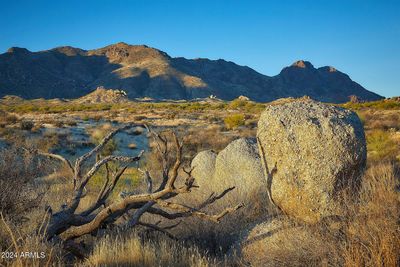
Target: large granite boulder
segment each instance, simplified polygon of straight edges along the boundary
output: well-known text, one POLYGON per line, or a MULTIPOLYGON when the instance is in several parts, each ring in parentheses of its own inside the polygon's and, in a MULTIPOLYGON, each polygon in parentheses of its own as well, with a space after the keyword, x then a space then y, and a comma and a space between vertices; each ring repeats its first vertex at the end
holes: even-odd
POLYGON ((338 107, 321 103, 311 100, 303 100, 272 106, 268 106, 262 114, 258 123, 257 136, 269 170, 271 174, 271 188, 273 201, 287 214, 307 222, 314 223, 327 216, 341 215, 345 209, 344 205, 340 200, 344 194, 349 195, 355 195, 366 163, 366 144, 362 122, 354 112, 338 107))

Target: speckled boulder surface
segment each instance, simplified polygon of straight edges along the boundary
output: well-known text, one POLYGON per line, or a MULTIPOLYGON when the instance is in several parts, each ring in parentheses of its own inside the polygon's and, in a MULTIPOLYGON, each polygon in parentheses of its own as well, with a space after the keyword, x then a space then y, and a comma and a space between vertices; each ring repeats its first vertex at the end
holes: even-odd
POLYGON ((209 195, 211 190, 210 186, 210 182, 212 181, 214 175, 215 169, 215 163, 217 155, 214 151, 210 150, 206 150, 198 153, 193 159, 191 165, 193 169, 192 175, 196 178, 196 183, 199 187, 199 190, 196 190, 202 195, 209 195))
POLYGON ((323 217, 342 214, 343 208, 337 197, 346 192, 354 192, 358 186, 366 163, 366 142, 362 124, 358 117, 355 113, 345 109, 321 103, 311 100, 301 100, 274 106, 268 106, 262 114, 258 123, 257 137, 264 152, 269 172, 276 168, 272 176, 272 197, 274 201, 286 214, 311 223, 317 222, 323 217))
POLYGON ((223 150, 219 153, 216 159, 215 166, 214 180, 220 189, 235 186, 238 193, 244 195, 250 192, 261 190, 265 191, 265 181, 261 162, 258 151, 257 143, 255 138, 241 138, 232 142, 223 150))
POLYGON ((193 160, 191 166, 194 167, 193 174, 199 187, 196 191, 200 191, 204 195, 208 195, 212 192, 219 193, 228 188, 235 187, 235 189, 230 192, 222 199, 217 202, 222 205, 243 203, 247 206, 243 209, 260 209, 259 205, 267 206, 266 199, 266 186, 261 161, 259 156, 257 143, 255 138, 240 138, 230 143, 226 148, 221 151, 217 155, 211 150, 200 152, 193 160))

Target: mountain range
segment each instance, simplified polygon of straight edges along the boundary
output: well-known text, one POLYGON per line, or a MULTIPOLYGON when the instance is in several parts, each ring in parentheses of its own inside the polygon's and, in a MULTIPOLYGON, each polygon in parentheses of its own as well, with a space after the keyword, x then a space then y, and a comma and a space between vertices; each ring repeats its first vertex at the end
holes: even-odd
POLYGON ((98 49, 87 50, 66 46, 38 52, 32 52, 24 48, 12 47, 0 56, 0 97, 7 95, 16 95, 27 99, 38 98, 76 98, 88 94, 100 86, 107 88, 124 90, 129 98, 150 97, 156 99, 190 99, 207 97, 213 95, 224 100, 231 100, 241 95, 246 96, 255 101, 264 102, 284 97, 299 97, 307 95, 316 100, 336 103, 347 102, 352 94, 359 99, 368 101, 382 99, 379 95, 369 91, 350 79, 348 75, 339 71, 333 67, 328 66, 316 68, 309 62, 300 60, 284 68, 278 75, 268 76, 261 74, 247 66, 241 66, 229 61, 221 60, 212 60, 204 58, 188 59, 181 57, 172 57, 162 51, 143 45, 129 45, 125 43, 118 43, 98 49))

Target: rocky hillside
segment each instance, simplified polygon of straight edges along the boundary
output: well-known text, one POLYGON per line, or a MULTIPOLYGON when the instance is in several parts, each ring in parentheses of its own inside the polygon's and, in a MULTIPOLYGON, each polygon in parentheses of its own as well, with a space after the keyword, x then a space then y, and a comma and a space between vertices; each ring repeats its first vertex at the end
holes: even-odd
POLYGON ((118 43, 103 48, 92 50, 86 50, 70 47, 60 47, 45 51, 31 52, 23 48, 10 48, 6 53, 0 54, 0 97, 7 95, 16 95, 26 98, 76 98, 88 94, 100 86, 124 90, 129 98, 150 97, 156 99, 192 99, 212 95, 225 100, 230 100, 242 95, 246 96, 255 101, 269 101, 284 97, 298 97, 307 95, 317 100, 331 102, 347 102, 352 94, 363 100, 376 100, 382 97, 367 90, 357 83, 351 80, 349 76, 331 67, 316 68, 308 61, 298 61, 290 66, 286 67, 276 76, 269 76, 263 75, 246 66, 240 66, 232 62, 221 60, 174 58, 159 50, 145 46, 135 46, 122 43, 118 43))
POLYGON ((129 101, 127 97, 125 92, 122 90, 105 89, 104 87, 98 87, 96 90, 87 95, 77 99, 73 102, 84 104, 109 103, 112 104, 118 103, 121 103, 129 101))

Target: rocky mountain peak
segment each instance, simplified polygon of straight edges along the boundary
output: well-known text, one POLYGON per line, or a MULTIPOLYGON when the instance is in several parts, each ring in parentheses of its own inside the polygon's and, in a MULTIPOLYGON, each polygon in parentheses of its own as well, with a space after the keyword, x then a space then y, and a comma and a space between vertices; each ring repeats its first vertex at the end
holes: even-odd
POLYGON ((20 54, 27 53, 31 52, 29 50, 25 48, 16 47, 12 47, 8 49, 7 52, 8 53, 12 53, 16 54, 16 53, 20 54))
POLYGON ((144 45, 130 45, 123 42, 118 43, 114 44, 98 49, 88 51, 90 55, 104 55, 114 62, 116 61, 123 62, 127 62, 129 63, 133 61, 137 62, 138 61, 148 60, 155 59, 160 59, 165 60, 171 57, 166 53, 157 49, 144 45))
POLYGON ((49 50, 51 51, 55 51, 66 55, 69 56, 83 55, 87 52, 85 50, 78 48, 77 48, 70 46, 60 46, 62 47, 57 47, 53 49, 49 50))
POLYGON ((306 69, 314 69, 314 67, 309 61, 299 60, 295 62, 290 66, 294 67, 306 69))
POLYGON ((326 72, 332 72, 330 73, 337 72, 339 71, 335 68, 331 66, 326 66, 318 68, 318 70, 326 72))

